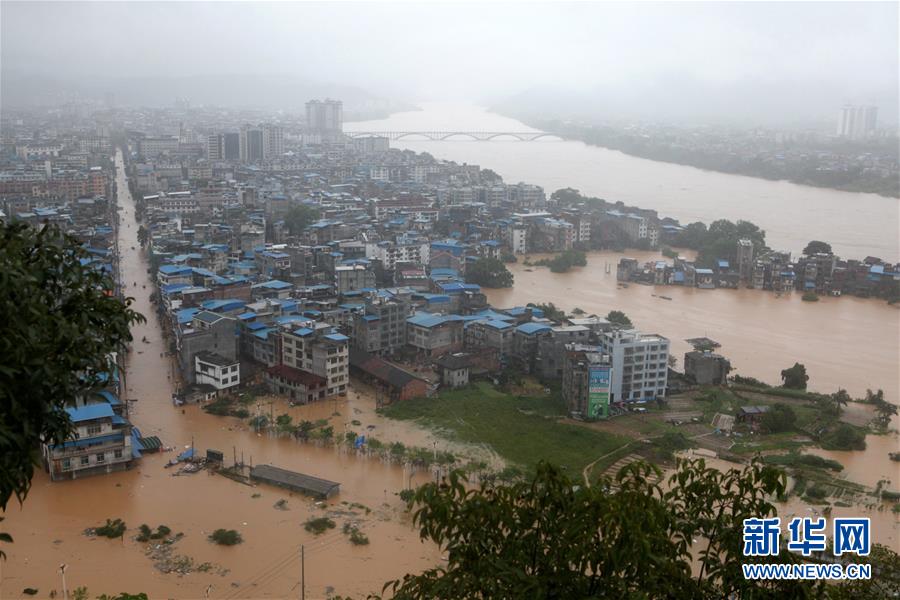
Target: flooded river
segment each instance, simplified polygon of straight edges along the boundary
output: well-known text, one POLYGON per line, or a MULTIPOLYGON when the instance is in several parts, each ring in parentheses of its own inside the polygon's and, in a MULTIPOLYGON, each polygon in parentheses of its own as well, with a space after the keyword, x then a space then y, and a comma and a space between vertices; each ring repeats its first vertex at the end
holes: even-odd
POLYGON ((750 289, 732 290, 721 289, 707 290, 674 286, 648 286, 631 283, 626 288, 616 285, 616 264, 622 256, 637 258, 640 262, 662 259, 660 253, 629 251, 624 254, 612 252, 589 253, 587 266, 559 274, 540 267, 529 268, 520 263, 509 266, 515 277, 514 288, 486 290, 490 302, 497 307, 550 302, 567 311, 577 308, 604 316, 611 310, 622 310, 643 332, 660 334, 672 340, 672 352, 682 365, 683 353, 690 349, 684 339, 707 336, 722 344, 721 352, 729 358, 737 373, 780 384, 780 371, 800 361, 808 368, 810 390, 832 393, 842 386, 856 397, 863 396, 867 388, 883 388, 887 398, 897 403, 900 391, 900 306, 890 306, 883 300, 848 297, 834 298, 824 297, 817 303, 803 302, 799 294, 777 295, 771 292, 750 289))
MULTIPOLYGON (((194 406, 176 408, 171 404, 171 369, 155 314, 148 297, 153 289, 136 238, 133 208, 119 158, 118 188, 120 193, 122 270, 138 311, 149 317, 147 323, 133 328, 135 342, 126 369, 127 397, 138 400, 131 407, 131 420, 145 435, 158 435, 166 445, 182 448, 193 441, 200 453, 211 447, 224 451, 229 464, 234 453, 253 463, 268 463, 341 482, 341 493, 329 503, 333 509, 347 508, 340 502, 361 503, 373 511, 356 517, 372 544, 355 548, 340 530, 344 518, 334 517, 338 527, 317 538, 302 528, 309 515, 325 514, 309 500, 265 485, 253 488, 205 472, 176 478, 163 466, 174 454, 148 455, 132 471, 52 484, 44 473, 38 473, 23 508, 11 503, 2 526, 16 541, 6 548, 9 559, 2 566, 2 598, 19 597, 26 586, 39 589, 39 598, 60 590, 59 563, 68 563, 68 590, 87 585, 92 594, 144 591, 156 598, 202 598, 211 584, 210 598, 253 598, 299 597, 300 545, 305 544, 307 598, 323 598, 330 586, 338 593, 357 595, 380 591, 383 582, 436 565, 440 559, 436 546, 421 543, 408 521, 396 492, 409 486, 409 474, 376 458, 358 458, 342 451, 258 435, 235 419, 211 416, 194 406), (142 522, 152 527, 163 524, 185 535, 174 551, 229 571, 225 574, 196 572, 182 577, 157 571, 139 543, 130 539, 142 522), (106 518, 122 518, 130 528, 124 541, 85 537, 82 530, 105 523, 106 518), (217 546, 206 540, 208 534, 218 528, 237 529, 246 542, 234 547, 217 546), (276 510, 272 505, 286 497, 289 510, 276 510)), ((331 420, 339 434, 355 418, 368 435, 432 448, 434 437, 405 423, 386 423, 374 414, 374 399, 352 390, 349 399, 288 411, 285 404, 273 408, 275 415, 290 411, 298 418, 328 418, 335 410, 342 415, 331 420)), ((429 474, 418 474, 412 482, 421 483, 429 474)), ((437 450, 448 449, 447 444, 438 440, 437 450)))
MULTIPOLYGON (((509 183, 522 181, 543 186, 548 195, 557 189, 572 187, 588 195, 657 211, 660 215, 677 218, 684 224, 695 221, 711 222, 717 219, 750 220, 766 231, 768 246, 798 254, 810 240, 817 239, 831 243, 836 253, 846 258, 863 258, 870 254, 891 261, 900 260, 900 200, 873 194, 847 192, 703 170, 692 167, 643 159, 619 152, 574 141, 515 142, 511 141, 476 142, 458 138, 454 141, 435 142, 412 138, 391 142, 392 147, 430 153, 437 158, 478 165, 495 171, 509 183)), ((467 131, 520 132, 534 130, 518 121, 468 104, 432 102, 420 104, 421 110, 394 114, 386 119, 346 124, 345 130, 368 131, 467 131)))

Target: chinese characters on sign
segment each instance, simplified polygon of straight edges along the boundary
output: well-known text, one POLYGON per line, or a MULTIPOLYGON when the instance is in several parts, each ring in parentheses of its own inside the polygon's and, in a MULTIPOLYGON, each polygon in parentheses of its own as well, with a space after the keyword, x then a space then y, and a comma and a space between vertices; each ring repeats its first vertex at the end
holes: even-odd
MULTIPOLYGON (((748 557, 777 556, 780 550, 781 518, 752 518, 743 520, 743 554, 748 557)), ((833 523, 833 552, 835 556, 850 554, 865 556, 869 555, 871 544, 869 518, 834 518, 833 523)), ((814 552, 823 552, 827 549, 826 534, 826 522, 824 518, 797 517, 791 520, 788 526, 789 539, 786 547, 790 551, 800 553, 804 556, 809 556, 814 552)))

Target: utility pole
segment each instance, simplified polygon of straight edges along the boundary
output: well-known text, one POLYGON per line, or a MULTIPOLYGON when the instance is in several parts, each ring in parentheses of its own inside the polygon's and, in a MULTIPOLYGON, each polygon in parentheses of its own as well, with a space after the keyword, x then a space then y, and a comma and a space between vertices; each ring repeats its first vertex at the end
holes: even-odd
POLYGON ((60 566, 59 571, 61 575, 62 580, 63 596, 63 600, 68 600, 68 595, 65 572, 66 573, 67 566, 64 562, 60 566))
POLYGON ((305 550, 304 545, 301 545, 301 592, 300 600, 305 600, 305 550))

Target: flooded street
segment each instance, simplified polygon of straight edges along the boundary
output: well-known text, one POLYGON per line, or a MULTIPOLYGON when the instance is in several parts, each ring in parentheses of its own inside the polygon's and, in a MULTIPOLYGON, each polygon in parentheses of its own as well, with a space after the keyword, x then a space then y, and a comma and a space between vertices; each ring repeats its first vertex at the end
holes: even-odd
MULTIPOLYGON (((409 485, 409 476, 400 466, 383 464, 378 458, 359 458, 344 451, 258 435, 236 419, 209 415, 196 406, 177 408, 171 404, 171 368, 155 313, 148 299, 153 288, 137 242, 132 203, 118 156, 118 187, 120 196, 122 271, 136 307, 149 321, 132 329, 135 341, 126 372, 127 398, 132 399, 131 420, 145 436, 158 435, 166 446, 181 448, 193 442, 200 453, 211 447, 223 451, 229 465, 234 452, 252 464, 266 463, 341 482, 341 493, 329 501, 330 509, 347 509, 340 502, 363 504, 373 512, 355 517, 372 544, 356 548, 340 530, 343 519, 334 517, 338 527, 317 538, 303 529, 303 522, 311 515, 325 515, 310 500, 269 486, 250 487, 204 472, 175 478, 163 466, 174 454, 146 455, 132 471, 52 484, 46 474, 38 472, 23 508, 11 502, 3 527, 16 541, 5 549, 9 558, 3 566, 2 597, 19 597, 25 587, 38 588, 40 598, 62 589, 57 567, 68 563, 68 590, 87 585, 91 593, 145 592, 155 598, 201 598, 211 583, 210 598, 299 596, 299 546, 305 544, 307 598, 324 598, 329 587, 342 594, 362 595, 380 591, 384 582, 435 565, 440 559, 435 546, 423 544, 408 522, 396 493, 409 485), (153 528, 161 523, 186 536, 175 545, 175 552, 218 567, 211 572, 180 576, 158 572, 139 544, 131 539, 142 522, 153 528), (84 537, 83 530, 103 524, 106 519, 122 518, 129 528, 124 541, 84 537), (217 528, 237 529, 246 541, 231 548, 207 542, 207 535, 217 528), (288 510, 276 510, 272 505, 286 497, 288 510)), ((366 433, 387 442, 398 440, 431 448, 433 437, 405 423, 390 423, 389 430, 374 413, 374 399, 351 390, 349 399, 306 407, 308 418, 327 418, 335 409, 342 415, 331 421, 338 433, 352 418, 376 428, 366 433)), ((430 475, 420 472, 412 482, 424 482, 430 475)), ((276 415, 287 411, 284 404, 273 408, 276 415)), ((441 441, 438 450, 449 449, 441 441)))

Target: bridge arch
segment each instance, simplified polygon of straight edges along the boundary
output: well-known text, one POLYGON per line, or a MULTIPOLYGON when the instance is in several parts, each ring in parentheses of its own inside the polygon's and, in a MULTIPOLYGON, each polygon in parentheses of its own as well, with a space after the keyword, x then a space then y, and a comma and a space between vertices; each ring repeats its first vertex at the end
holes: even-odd
POLYGON ((530 138, 532 142, 543 138, 548 138, 555 139, 559 141, 563 141, 563 138, 559 135, 554 133, 548 132, 542 132, 530 138))
POLYGON ((455 137, 463 136, 475 141, 479 141, 482 139, 476 133, 468 132, 461 131, 459 132, 447 132, 438 134, 438 140, 443 141, 448 140, 455 137))
POLYGON ((527 141, 524 137, 518 133, 514 132, 499 132, 490 134, 483 138, 485 141, 489 141, 500 138, 513 138, 518 141, 527 141))
POLYGON ((429 132, 399 132, 391 138, 394 140, 399 140, 407 138, 418 138, 433 141, 437 141, 443 138, 436 137, 436 134, 429 132))

